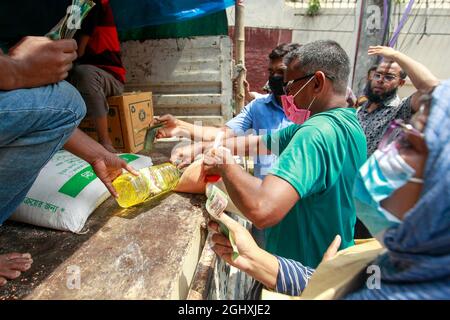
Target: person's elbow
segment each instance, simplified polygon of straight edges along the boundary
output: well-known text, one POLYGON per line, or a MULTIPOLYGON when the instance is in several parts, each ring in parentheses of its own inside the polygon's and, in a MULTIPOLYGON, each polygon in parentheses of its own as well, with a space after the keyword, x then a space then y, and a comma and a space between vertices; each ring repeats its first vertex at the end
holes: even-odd
POLYGON ((421 85, 416 87, 419 91, 423 91, 428 92, 432 90, 432 89, 440 84, 440 80, 435 76, 434 75, 430 75, 421 85))
POLYGON ((265 229, 277 225, 281 221, 285 214, 279 209, 275 208, 269 204, 268 205, 267 201, 261 200, 263 201, 257 201, 255 205, 249 213, 249 216, 252 217, 251 219, 254 226, 259 229, 265 229))
POLYGON ((430 83, 430 90, 433 90, 431 89, 439 85, 440 84, 440 80, 438 78, 434 77, 435 78, 431 80, 430 83))

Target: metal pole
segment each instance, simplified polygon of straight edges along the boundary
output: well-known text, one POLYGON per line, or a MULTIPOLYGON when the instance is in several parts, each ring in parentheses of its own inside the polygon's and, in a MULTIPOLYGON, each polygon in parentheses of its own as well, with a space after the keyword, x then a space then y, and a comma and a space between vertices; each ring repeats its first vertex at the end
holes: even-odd
POLYGON ((368 57, 367 52, 370 45, 381 45, 383 41, 383 0, 361 0, 360 14, 359 19, 358 33, 356 39, 356 51, 354 63, 352 88, 354 93, 359 97, 363 92, 363 90, 367 82, 367 71, 377 60, 376 56, 368 57))
POLYGON ((244 81, 246 76, 245 71, 245 36, 244 13, 244 0, 236 0, 235 9, 235 58, 236 64, 239 68, 240 71, 237 78, 237 92, 235 93, 236 111, 237 115, 242 110, 245 104, 245 96, 244 81))

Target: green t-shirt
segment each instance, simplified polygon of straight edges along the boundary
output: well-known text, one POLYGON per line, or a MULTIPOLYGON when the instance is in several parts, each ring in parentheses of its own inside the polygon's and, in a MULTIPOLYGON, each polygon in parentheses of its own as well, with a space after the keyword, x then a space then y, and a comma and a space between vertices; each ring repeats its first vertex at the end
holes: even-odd
POLYGON ((366 160, 367 148, 366 140, 363 130, 358 122, 355 109, 349 108, 336 108, 315 115, 302 125, 293 125, 277 132, 263 137, 263 141, 271 152, 280 155, 269 174, 279 177, 291 184, 297 191, 301 198, 288 213, 276 226, 266 229, 266 249, 273 254, 299 261, 305 265, 315 268, 320 262, 326 250, 338 233, 342 238, 341 250, 354 244, 354 228, 356 217, 352 193, 356 173, 366 160), (279 147, 276 151, 277 141, 279 147))

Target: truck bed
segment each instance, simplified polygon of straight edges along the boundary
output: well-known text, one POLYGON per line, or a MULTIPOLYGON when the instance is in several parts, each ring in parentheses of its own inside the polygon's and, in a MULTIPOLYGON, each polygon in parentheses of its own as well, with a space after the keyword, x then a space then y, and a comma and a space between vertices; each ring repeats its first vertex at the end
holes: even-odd
MULTIPOLYGON (((161 198, 133 208, 125 209, 119 208, 114 199, 110 198, 101 205, 89 218, 85 227, 86 233, 78 235, 73 233, 51 230, 13 222, 6 222, 0 229, 0 253, 17 252, 31 252, 34 262, 30 270, 24 273, 18 279, 10 281, 0 289, 0 299, 185 299, 206 239, 205 221, 207 214, 204 208, 205 196, 171 193, 161 198)), ((170 145, 149 154, 155 164, 166 162, 170 154, 170 145)))

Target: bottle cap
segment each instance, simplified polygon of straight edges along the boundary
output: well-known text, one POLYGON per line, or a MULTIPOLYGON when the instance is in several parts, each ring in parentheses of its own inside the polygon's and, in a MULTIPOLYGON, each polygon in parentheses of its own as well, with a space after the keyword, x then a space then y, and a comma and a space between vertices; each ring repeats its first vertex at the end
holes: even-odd
POLYGON ((219 181, 221 178, 221 176, 217 175, 209 175, 211 176, 206 176, 205 178, 205 182, 213 183, 219 181))

